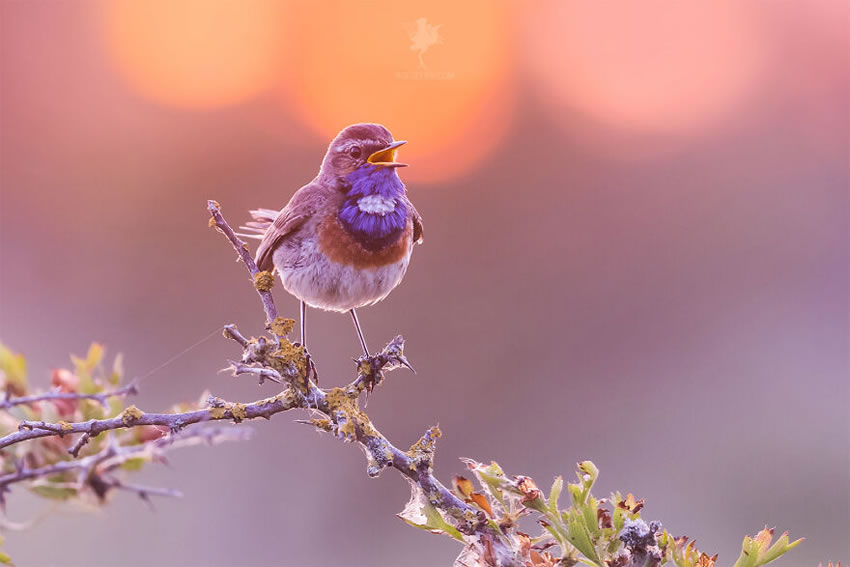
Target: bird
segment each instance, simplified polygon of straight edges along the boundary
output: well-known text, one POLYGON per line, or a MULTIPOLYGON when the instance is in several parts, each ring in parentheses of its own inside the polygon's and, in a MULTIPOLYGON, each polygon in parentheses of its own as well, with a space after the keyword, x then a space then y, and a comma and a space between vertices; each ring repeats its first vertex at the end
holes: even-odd
POLYGON ((259 270, 277 271, 285 289, 300 301, 300 345, 307 349, 306 307, 350 314, 365 357, 370 355, 356 310, 383 300, 400 284, 407 270, 414 246, 423 242, 422 218, 407 196, 406 188, 397 171, 408 164, 396 161, 398 149, 407 141, 396 141, 386 127, 372 123, 359 123, 344 128, 330 143, 316 177, 295 192, 287 204, 279 211, 261 208, 249 211, 253 220, 240 227, 244 236, 261 240, 254 257, 259 270))

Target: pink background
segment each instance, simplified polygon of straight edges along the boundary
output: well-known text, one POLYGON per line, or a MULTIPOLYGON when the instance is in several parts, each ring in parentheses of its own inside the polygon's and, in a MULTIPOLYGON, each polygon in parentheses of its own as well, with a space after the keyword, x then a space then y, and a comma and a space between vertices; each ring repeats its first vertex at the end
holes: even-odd
MULTIPOLYGON (((425 245, 416 249, 406 280, 385 302, 361 312, 367 338, 374 347, 403 332, 417 375, 394 372, 367 407, 378 428, 403 447, 434 423, 443 429, 435 471, 446 482, 463 469, 458 456, 497 461, 511 474, 529 474, 545 487, 557 473, 572 477, 576 461, 592 458, 602 471, 597 494, 619 489, 647 499, 645 516, 721 555, 719 565, 732 565, 743 536, 769 524, 808 540, 778 565, 807 565, 850 559, 848 372, 848 151, 847 8, 841 1, 752 2, 750 39, 758 61, 728 79, 746 85, 693 104, 674 97, 668 106, 639 108, 634 121, 572 100, 541 66, 564 55, 541 47, 541 23, 563 15, 505 4, 493 9, 512 9, 507 86, 492 91, 511 111, 485 155, 444 179, 426 180, 451 155, 419 163, 410 158, 409 193, 425 219, 425 245)), ((206 198, 218 199, 232 224, 244 220, 249 207, 278 207, 314 175, 328 140, 289 106, 277 85, 210 108, 175 105, 137 90, 117 64, 102 29, 104 3, 2 0, 0 30, 0 338, 29 357, 31 382, 38 383, 95 339, 124 354, 129 375, 143 375, 228 321, 257 334, 262 314, 242 268, 222 238, 207 228, 206 198)), ((150 466, 136 480, 181 489, 184 500, 156 500, 156 513, 124 493, 97 512, 47 504, 15 489, 7 508, 15 522, 50 513, 29 531, 7 533, 6 549, 20 565, 448 565, 460 549, 454 542, 409 528, 394 517, 407 500, 407 484, 394 472, 369 480, 362 452, 292 423, 295 415, 250 425, 258 431, 251 442, 173 453, 170 467, 150 466)), ((273 387, 216 373, 237 350, 216 335, 144 380, 137 405, 156 411, 208 389, 227 399, 247 401, 273 394, 273 387)), ((311 311, 311 348, 326 386, 349 381, 359 346, 348 317, 311 311)), ((280 310, 295 317, 298 304, 277 287, 280 310)), ((718 76, 740 61, 736 52, 719 54, 718 76)), ((439 118, 427 100, 409 111, 439 118)), ((699 80, 705 63, 676 71, 699 80)), ((398 49, 417 66, 403 36, 398 49)), ((459 34, 445 28, 445 50, 459 34)), ((388 124, 398 139, 418 140, 388 124)), ((359 65, 357 52, 340 65, 359 65)))

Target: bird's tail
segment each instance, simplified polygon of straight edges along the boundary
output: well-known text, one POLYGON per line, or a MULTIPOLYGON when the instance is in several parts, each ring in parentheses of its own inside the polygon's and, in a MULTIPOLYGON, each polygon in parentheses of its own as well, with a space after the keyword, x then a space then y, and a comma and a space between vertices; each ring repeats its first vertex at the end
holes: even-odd
POLYGON ((236 232, 239 237, 261 240, 270 225, 271 226, 278 215, 279 211, 268 209, 258 209, 249 211, 254 221, 249 221, 238 228, 243 232, 236 232))

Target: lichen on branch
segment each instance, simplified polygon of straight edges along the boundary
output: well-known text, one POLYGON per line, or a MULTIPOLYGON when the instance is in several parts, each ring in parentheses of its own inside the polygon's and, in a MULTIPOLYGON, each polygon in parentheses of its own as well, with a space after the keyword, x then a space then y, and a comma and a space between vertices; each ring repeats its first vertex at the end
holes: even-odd
MULTIPOLYGON (((223 327, 223 336, 237 344, 242 355, 228 363, 233 376, 253 376, 261 386, 269 381, 283 388, 276 394, 249 403, 229 401, 204 393, 197 402, 177 404, 168 412, 150 412, 123 401, 139 391, 135 381, 123 386, 123 367, 119 356, 107 371, 102 346, 93 344, 85 358, 73 358, 74 368, 54 371, 51 391, 30 392, 24 357, 0 344, 0 385, 7 395, 0 405, 0 427, 6 430, 0 441, 0 505, 11 486, 21 483, 40 496, 57 499, 88 498, 103 504, 116 491, 131 491, 148 502, 151 495, 178 496, 174 490, 141 486, 127 481, 125 476, 148 463, 161 461, 165 451, 192 444, 246 439, 251 431, 243 423, 292 410, 308 410, 310 419, 298 421, 364 450, 367 475, 377 478, 384 469, 393 468, 408 481, 412 495, 399 517, 412 526, 452 537, 463 545, 454 567, 568 567, 580 564, 602 567, 653 567, 670 564, 680 567, 714 567, 717 557, 699 551, 687 537, 674 537, 657 522, 642 519, 644 501, 618 492, 597 500, 591 491, 600 473, 590 460, 578 464, 577 482, 566 484, 570 505, 561 509, 559 502, 566 483, 558 476, 546 494, 529 476, 507 476, 497 463, 485 464, 466 458, 467 476, 456 476, 450 489, 433 474, 440 429, 434 425, 404 451, 383 436, 360 404, 361 395, 368 395, 384 382, 387 372, 403 367, 413 370, 404 353, 404 338, 398 335, 377 354, 356 359, 352 381, 336 387, 319 388, 314 367, 304 347, 289 340, 295 321, 278 315, 272 294, 274 274, 258 270, 246 247, 224 219, 219 203, 209 200, 210 224, 226 237, 249 272, 265 313, 264 336, 245 336, 232 323, 223 327), (519 529, 525 517, 535 517, 541 534, 533 536, 519 529), (224 427, 211 424, 216 421, 232 423, 224 427)), ((745 539, 736 567, 759 567, 773 561, 800 543, 783 534, 772 544, 772 529, 745 539)), ((9 560, 0 552, 0 564, 9 560)))

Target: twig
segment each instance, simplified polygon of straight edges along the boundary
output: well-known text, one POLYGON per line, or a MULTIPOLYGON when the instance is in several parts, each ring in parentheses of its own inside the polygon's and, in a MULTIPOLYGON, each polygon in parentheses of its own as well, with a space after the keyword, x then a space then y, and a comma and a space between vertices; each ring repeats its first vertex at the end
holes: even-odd
POLYGON ((148 425, 167 426, 171 432, 177 432, 189 425, 206 421, 223 420, 233 420, 237 422, 260 417, 268 418, 277 413, 296 407, 301 407, 302 401, 299 394, 290 389, 286 389, 276 396, 246 404, 225 402, 211 396, 208 408, 182 413, 145 413, 132 405, 119 415, 113 418, 72 423, 63 422, 55 423, 40 421, 23 421, 19 424, 18 431, 0 438, 0 449, 25 441, 42 437, 71 435, 80 433, 85 435, 85 441, 76 443, 68 452, 76 457, 80 449, 89 439, 106 431, 148 425))
POLYGON ((148 501, 150 495, 174 498, 182 498, 183 495, 181 491, 174 489, 159 487, 152 487, 129 483, 118 480, 110 480, 108 483, 110 487, 136 493, 143 500, 148 501))
MULTIPOLYGON (((237 430, 232 428, 215 427, 173 434, 150 442, 137 445, 121 446, 110 443, 98 453, 75 460, 63 461, 44 467, 28 469, 21 466, 14 472, 0 476, 0 500, 10 484, 75 471, 81 472, 80 481, 76 488, 80 488, 93 472, 100 474, 112 471, 130 459, 142 457, 152 458, 167 450, 196 445, 201 443, 214 444, 226 441, 246 439, 251 433, 250 429, 237 430)), ((114 479, 104 482, 108 485, 128 489, 135 485, 128 485, 114 479)), ((163 494, 165 489, 149 489, 150 494, 163 494)))
POLYGON ((134 395, 138 394, 138 387, 135 381, 120 388, 110 391, 90 394, 63 392, 47 392, 39 394, 4 399, 0 404, 0 410, 5 410, 20 405, 37 403, 42 401, 63 400, 76 400, 89 399, 96 400, 106 407, 108 398, 130 395, 134 395))
POLYGON ((380 384, 384 377, 383 373, 403 366, 415 373, 414 369, 403 353, 404 339, 400 334, 394 338, 382 351, 375 355, 367 356, 362 356, 357 360, 358 376, 353 382, 346 387, 347 395, 356 396, 365 390, 370 394, 374 387, 380 384))
POLYGON ((229 338, 234 340, 238 343, 244 348, 248 346, 249 340, 240 333, 237 328, 235 324, 229 324, 224 326, 223 334, 225 338, 229 338))
POLYGON ((251 374, 258 376, 258 381, 261 386, 267 379, 281 385, 283 377, 275 370, 270 368, 260 368, 236 362, 231 360, 230 362, 234 375, 251 374))
MULTIPOLYGON (((246 243, 239 238, 225 221, 221 213, 220 206, 215 200, 208 200, 208 210, 211 214, 214 225, 230 242, 245 265, 252 277, 256 276, 260 271, 249 252, 246 243)), ((254 286, 261 299, 267 319, 267 326, 274 322, 278 315, 277 309, 271 292, 267 290, 262 290, 254 286)))

